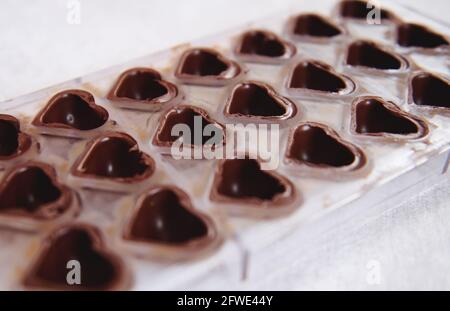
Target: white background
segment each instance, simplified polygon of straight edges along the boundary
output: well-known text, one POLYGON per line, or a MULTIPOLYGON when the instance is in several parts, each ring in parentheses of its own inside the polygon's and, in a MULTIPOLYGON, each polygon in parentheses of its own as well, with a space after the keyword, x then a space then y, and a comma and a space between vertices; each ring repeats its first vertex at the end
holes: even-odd
MULTIPOLYGON (((192 0, 188 1, 162 0, 81 0, 81 23, 76 25, 67 24, 67 0, 1 0, 0 5, 0 101, 21 95, 137 57, 244 23, 282 9, 295 1, 291 0, 192 0)), ((346 229, 331 237, 317 258, 313 258, 307 271, 297 271, 298 277, 290 280, 289 289, 450 289, 450 181, 448 180, 398 206, 394 206, 381 217, 369 220, 364 225, 346 229), (379 284, 370 284, 366 279, 374 261, 381 276, 379 284)), ((447 22, 450 13, 450 2, 446 0, 400 0, 408 5, 447 22)), ((250 288, 270 288, 270 284, 248 284, 250 288)))

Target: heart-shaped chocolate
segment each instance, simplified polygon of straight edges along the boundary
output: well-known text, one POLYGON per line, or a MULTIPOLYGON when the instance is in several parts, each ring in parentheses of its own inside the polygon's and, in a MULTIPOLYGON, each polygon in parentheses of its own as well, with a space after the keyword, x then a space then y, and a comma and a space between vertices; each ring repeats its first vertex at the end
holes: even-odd
POLYGON ((333 130, 325 125, 313 122, 307 122, 301 124, 294 129, 289 140, 286 158, 294 163, 317 168, 347 168, 351 167, 353 171, 363 166, 367 160, 361 149, 350 143, 344 140, 333 130))
POLYGON ((398 106, 391 102, 386 101, 378 97, 368 96, 356 99, 352 106, 352 131, 357 134, 372 136, 390 136, 388 135, 422 137, 430 132, 425 121, 401 110, 398 106))
POLYGON ((109 93, 107 98, 113 101, 119 101, 126 104, 124 107, 132 109, 137 107, 136 103, 144 104, 146 106, 153 106, 163 104, 168 102, 177 96, 178 90, 175 85, 165 80, 163 80, 160 73, 150 68, 144 68, 140 67, 130 69, 122 73, 119 77, 109 93))
POLYGON ((339 12, 341 17, 348 18, 366 20, 368 16, 370 16, 371 12, 376 8, 380 10, 380 17, 382 21, 387 20, 395 20, 397 19, 394 14, 371 3, 367 1, 353 0, 343 0, 339 5, 339 12))
POLYGON ((330 93, 338 93, 348 88, 346 81, 343 76, 335 72, 331 66, 317 61, 302 61, 296 65, 288 82, 288 87, 292 89, 306 89, 330 93))
POLYGON ((19 120, 12 116, 3 114, 0 114, 0 160, 8 160, 16 157, 26 152, 31 146, 32 142, 30 136, 20 131, 20 124, 19 120))
POLYGON ((350 44, 348 48, 346 61, 348 65, 366 67, 383 70, 398 70, 406 66, 405 61, 402 57, 386 50, 374 42, 363 40, 359 40, 350 44))
POLYGON ((289 180, 275 172, 263 171, 260 164, 257 160, 248 158, 244 159, 230 159, 222 161, 216 171, 215 177, 211 194, 211 198, 213 201, 255 205, 266 204, 274 207, 287 204, 293 202, 296 196, 295 188, 289 180))
POLYGON ((33 125, 43 127, 73 129, 83 131, 95 129, 100 127, 105 124, 109 116, 108 112, 103 107, 96 105, 94 97, 88 92, 81 90, 67 90, 58 93, 51 98, 47 104, 37 115, 33 121, 33 125))
POLYGON ((67 187, 57 181, 55 169, 49 165, 43 163, 30 161, 13 167, 3 178, 0 184, 0 214, 13 216, 30 218, 38 220, 48 220, 57 218, 66 212, 70 207, 73 200, 72 191, 67 187))
POLYGON ((60 227, 52 232, 42 243, 41 249, 37 258, 30 268, 23 281, 24 286, 28 288, 39 289, 82 290, 115 290, 120 289, 126 286, 128 282, 126 271, 123 261, 114 253, 107 248, 104 242, 102 234, 96 227, 85 224, 72 224, 60 227))
POLYGON ((320 15, 314 14, 302 14, 295 17, 291 22, 292 23, 291 30, 292 34, 299 36, 306 36, 324 38, 329 38, 337 36, 342 34, 342 30, 330 20, 320 15))
POLYGON ((296 47, 291 43, 284 40, 274 33, 269 31, 259 30, 252 30, 246 32, 240 36, 236 49, 236 54, 245 60, 250 61, 263 61, 268 59, 283 60, 290 59, 296 52, 296 47))
POLYGON ((140 150, 136 141, 130 136, 124 133, 114 132, 110 132, 102 135, 89 142, 84 152, 76 161, 72 167, 71 171, 74 176, 89 178, 96 178, 112 180, 125 183, 139 182, 151 176, 155 169, 155 162, 150 156, 140 150))
POLYGON ((435 108, 450 109, 450 83, 442 78, 430 73, 422 72, 412 77, 410 84, 410 91, 412 100, 415 105, 428 107, 435 108))
POLYGON ((266 119, 272 119, 283 120, 291 118, 296 114, 297 110, 295 104, 287 98, 281 96, 270 86, 264 83, 249 81, 240 83, 234 87, 225 107, 224 112, 225 116, 234 116, 251 118, 254 117, 266 119))
POLYGON ((211 85, 222 85, 239 75, 241 71, 240 66, 235 62, 225 57, 215 50, 206 48, 194 48, 184 52, 181 57, 175 72, 175 76, 183 82, 188 84, 211 85))
POLYGON ((215 133, 212 133, 203 135, 206 127, 212 125, 216 128, 218 133, 221 133, 222 141, 215 141, 211 144, 217 146, 225 144, 225 130, 224 126, 213 120, 206 111, 200 108, 188 105, 180 105, 172 108, 160 118, 159 125, 153 140, 154 145, 165 147, 169 147, 181 137, 179 135, 172 136, 173 128, 178 125, 186 125, 189 129, 190 137, 183 137, 183 142, 188 146, 200 146, 210 144, 213 138, 215 133))
POLYGON ((128 240, 155 243, 160 243, 178 246, 189 246, 191 247, 209 242, 216 237, 216 232, 213 226, 212 220, 207 216, 193 208, 188 195, 179 188, 172 186, 154 186, 139 198, 135 211, 125 229, 124 238, 128 240))
POLYGON ((401 23, 397 28, 397 42, 400 46, 407 47, 431 48, 435 48, 443 46, 448 46, 449 42, 447 38, 443 35, 439 34, 424 26, 416 24, 410 23, 401 23))

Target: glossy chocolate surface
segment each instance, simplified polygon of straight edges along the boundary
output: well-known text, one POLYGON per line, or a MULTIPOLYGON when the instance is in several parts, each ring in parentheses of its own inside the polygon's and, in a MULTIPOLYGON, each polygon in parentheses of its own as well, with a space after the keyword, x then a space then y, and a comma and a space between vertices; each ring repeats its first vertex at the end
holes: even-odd
POLYGON ((22 154, 28 150, 31 146, 31 137, 20 130, 20 124, 18 120, 14 117, 9 115, 0 114, 0 160, 7 160, 13 158, 22 154))
POLYGON ((448 40, 442 35, 434 32, 426 27, 421 25, 409 23, 400 24, 397 28, 397 42, 400 46, 409 47, 434 48, 442 46, 448 46, 449 44, 448 40))
POLYGON ((75 224, 61 227, 51 233, 43 242, 42 249, 36 261, 24 279, 24 285, 27 287, 47 289, 82 290, 103 290, 118 289, 125 281, 125 276, 123 262, 114 254, 106 248, 99 230, 90 225, 75 224), (70 260, 75 260, 79 262, 81 271, 80 284, 68 285, 67 279, 69 270, 67 265, 70 260))
POLYGON ((424 106, 440 108, 450 108, 450 83, 434 75, 426 73, 422 73, 417 75, 413 78, 411 82, 412 92, 412 97, 415 104, 419 106, 424 106))
POLYGON ((151 103, 165 95, 170 95, 171 98, 175 97, 178 93, 177 87, 173 84, 167 81, 163 80, 159 72, 150 68, 132 68, 122 73, 111 91, 108 95, 108 98, 112 100, 127 100, 131 102, 136 101, 142 101, 151 103))
POLYGON ((191 243, 197 240, 204 238, 208 235, 208 225, 205 221, 204 216, 199 214, 192 206, 189 197, 183 192, 177 188, 173 187, 156 187, 147 193, 144 198, 140 201, 138 209, 131 222, 130 227, 125 235, 126 239, 159 243, 178 244, 191 243))
POLYGON ((296 65, 289 82, 289 88, 299 88, 316 90, 325 92, 336 93, 346 88, 346 84, 345 80, 335 73, 331 67, 322 63, 314 61, 303 61, 296 65))
POLYGON ((378 98, 364 98, 356 103, 354 107, 356 120, 355 129, 357 133, 365 134, 378 133, 387 133, 403 135, 415 134, 419 132, 418 124, 406 113, 401 111, 399 108, 392 104, 385 102, 378 98))
POLYGON ((339 35, 342 33, 340 29, 330 21, 323 17, 319 15, 315 14, 304 14, 298 16, 294 19, 292 32, 296 35, 318 37, 331 38, 339 35))
POLYGON ((172 136, 172 128, 178 124, 186 124, 190 129, 190 143, 184 142, 189 145, 195 145, 199 146, 207 144, 210 139, 214 136, 214 132, 210 135, 202 135, 201 141, 196 141, 195 138, 196 131, 195 126, 195 118, 201 118, 202 127, 201 128, 202 133, 206 126, 213 124, 222 134, 223 139, 221 143, 225 142, 224 138, 225 132, 224 127, 210 118, 207 112, 202 109, 193 106, 185 105, 180 105, 169 110, 160 120, 160 124, 154 138, 153 143, 160 146, 171 146, 173 142, 179 139, 179 136, 172 136))
POLYGON ((259 30, 253 30, 247 32, 242 35, 239 47, 237 52, 241 54, 256 55, 271 57, 275 58, 284 56, 291 47, 286 44, 282 39, 275 34, 271 32, 259 30))
POLYGON ((343 167, 348 166, 354 163, 358 155, 355 154, 355 149, 349 146, 349 144, 344 142, 335 132, 330 129, 315 123, 306 123, 294 129, 295 130, 288 149, 287 157, 298 162, 314 166, 327 167, 343 167))
POLYGON ((139 150, 137 142, 129 135, 122 133, 108 133, 97 138, 89 143, 83 155, 77 160, 72 169, 72 173, 79 176, 94 178, 104 178, 127 182, 139 181, 148 177, 153 174, 155 168, 155 164, 152 158, 148 155, 139 150))
POLYGON ((354 66, 360 66, 384 70, 397 70, 402 67, 402 63, 399 57, 392 53, 388 52, 384 50, 376 44, 372 42, 368 41, 356 41, 351 44, 348 48, 347 57, 347 64, 354 66))
MULTIPOLYGON (((361 19, 365 20, 374 8, 373 5, 368 8, 368 3, 371 3, 366 1, 350 0, 345 0, 340 3, 339 8, 340 16, 348 18, 361 19)), ((380 9, 380 16, 382 20, 391 20, 395 19, 394 15, 388 11, 384 9, 380 9)))
POLYGON ((44 109, 40 111, 33 121, 33 125, 58 128, 67 128, 81 130, 91 130, 99 127, 105 124, 109 116, 107 111, 100 106, 96 105, 94 97, 88 92, 80 90, 68 90, 59 93, 52 97, 44 109))
POLYGON ((291 101, 277 94, 273 88, 266 84, 257 82, 244 82, 235 86, 229 99, 225 110, 225 114, 246 116, 249 117, 255 116, 260 117, 284 117, 288 112, 288 108, 291 113, 290 117, 296 113, 295 106, 291 101))
POLYGON ((56 172, 52 167, 46 164, 37 162, 27 162, 27 163, 16 166, 2 179, 0 186, 0 214, 6 214, 29 217, 37 219, 52 219, 57 217, 64 213, 70 206, 72 202, 72 197, 70 189, 56 181, 56 172))

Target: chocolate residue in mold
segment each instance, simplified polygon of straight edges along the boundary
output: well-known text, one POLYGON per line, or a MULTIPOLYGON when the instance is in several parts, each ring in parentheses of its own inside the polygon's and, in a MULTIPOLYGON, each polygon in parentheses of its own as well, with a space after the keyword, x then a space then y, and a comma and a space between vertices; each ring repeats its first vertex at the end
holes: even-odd
POLYGON ((215 234, 211 219, 198 211, 193 207, 187 194, 178 188, 171 186, 155 186, 145 193, 138 201, 136 210, 130 222, 125 229, 124 238, 128 240, 155 243, 160 243, 178 246, 190 246, 212 240, 215 234))
POLYGON ((45 220, 57 218, 70 208, 73 199, 71 190, 57 181, 56 173, 53 167, 43 163, 30 161, 13 167, 3 178, 0 184, 0 214, 12 215, 20 217, 27 217, 39 220, 45 220))
POLYGON ((303 15, 296 16, 293 21, 292 33, 295 35, 316 37, 329 38, 337 36, 343 33, 340 28, 332 23, 331 20, 319 15, 315 14, 301 14, 303 15))
POLYGON ((155 70, 148 68, 139 67, 130 69, 122 73, 117 80, 115 84, 107 96, 110 100, 130 103, 129 108, 133 108, 133 102, 140 102, 151 105, 157 103, 166 102, 177 96, 178 90, 174 84, 162 79, 161 74, 155 70))
POLYGON ((360 40, 349 45, 347 53, 347 57, 346 61, 348 65, 355 66, 359 66, 373 68, 383 70, 398 70, 402 68, 403 59, 399 56, 393 53, 388 52, 373 42, 360 40))
POLYGON ((226 105, 224 113, 226 115, 234 115, 248 117, 260 117, 268 119, 286 119, 291 118, 296 114, 297 110, 295 104, 287 98, 281 96, 270 86, 264 83, 249 81, 238 84, 234 87, 226 105))
POLYGON ((173 143, 179 139, 179 136, 172 136, 172 131, 173 127, 179 124, 186 125, 189 127, 191 136, 190 137, 190 142, 184 141, 185 145, 196 146, 209 145, 210 141, 208 141, 214 137, 214 132, 209 135, 202 135, 205 127, 212 124, 216 129, 222 133, 222 142, 214 142, 213 145, 217 146, 218 144, 223 145, 225 142, 225 130, 224 126, 213 120, 205 110, 189 105, 179 105, 169 110, 166 114, 162 116, 159 122, 159 126, 153 140, 153 145, 170 147, 173 143), (196 119, 201 121, 201 137, 201 141, 196 141, 195 138, 196 134, 195 121, 196 119))
POLYGON ((120 289, 127 285, 128 281, 124 264, 120 258, 106 247, 101 232, 96 227, 85 224, 72 224, 63 226, 55 230, 43 241, 40 253, 23 280, 24 286, 28 288, 45 289, 72 290, 113 290, 120 289), (76 264, 68 266, 73 261, 79 262, 80 276, 80 284, 68 284, 68 278, 71 269, 76 272, 76 264))
POLYGON ((293 71, 288 84, 288 88, 310 89, 324 92, 335 93, 339 92, 347 87, 346 81, 341 76, 335 72, 331 66, 317 61, 302 61, 296 65, 293 71))
POLYGON ((67 90, 56 94, 52 97, 44 108, 38 114, 33 121, 33 125, 55 128, 64 128, 80 130, 84 131, 98 128, 105 124, 109 116, 108 112, 103 107, 96 105, 94 97, 88 92, 81 90, 67 90))
POLYGON ((214 201, 228 202, 233 203, 258 205, 263 203, 270 204, 271 207, 275 207, 293 202, 296 196, 296 192, 294 187, 290 181, 284 177, 276 173, 262 170, 260 164, 257 160, 248 158, 244 159, 230 159, 222 161, 217 169, 210 198, 214 201))
POLYGON ((289 59, 296 53, 296 49, 294 45, 284 40, 273 32, 261 30, 250 30, 241 35, 236 51, 237 55, 258 56, 268 58, 289 59))
POLYGON ((241 71, 240 67, 236 62, 232 61, 213 49, 203 48, 194 48, 184 52, 181 57, 175 72, 175 76, 186 83, 205 85, 220 85, 237 76, 241 71))
POLYGON ((327 126, 318 123, 308 122, 300 125, 294 130, 289 142, 286 156, 288 160, 294 161, 295 163, 320 168, 347 168, 354 165, 353 170, 359 168, 366 163, 366 159, 364 153, 359 148, 344 140, 333 130, 327 126), (355 166, 355 162, 359 165, 355 166))
POLYGON ((425 121, 403 111, 392 102, 388 102, 378 97, 363 97, 356 100, 352 106, 352 126, 354 133, 372 136, 381 136, 398 135, 407 137, 412 135, 422 137, 428 134, 429 130, 425 121))
POLYGON ((16 157, 26 152, 31 147, 32 141, 30 136, 20 131, 20 124, 19 120, 12 116, 3 114, 0 114, 0 160, 8 160, 16 157))
POLYGON ((443 35, 439 34, 424 26, 416 24, 410 23, 402 23, 397 28, 397 42, 400 46, 407 47, 434 48, 442 46, 448 46, 449 42, 443 35))
POLYGON ((420 106, 424 106, 436 108, 442 108, 446 109, 450 108, 450 86, 449 82, 435 75, 428 73, 420 73, 412 78, 410 87, 414 104, 420 106))
POLYGON ((110 132, 96 138, 89 142, 83 154, 76 161, 71 170, 73 175, 81 177, 109 179, 121 182, 136 182, 141 181, 149 177, 154 173, 155 167, 155 162, 150 156, 139 150, 137 142, 130 136, 124 133, 114 132, 110 132))
MULTIPOLYGON (((343 0, 339 5, 339 12, 342 17, 349 18, 358 19, 362 19, 366 20, 371 13, 374 9, 375 5, 367 6, 372 3, 366 1, 350 0, 343 0)), ((381 20, 396 20, 395 15, 385 9, 377 7, 380 11, 380 16, 381 20)))

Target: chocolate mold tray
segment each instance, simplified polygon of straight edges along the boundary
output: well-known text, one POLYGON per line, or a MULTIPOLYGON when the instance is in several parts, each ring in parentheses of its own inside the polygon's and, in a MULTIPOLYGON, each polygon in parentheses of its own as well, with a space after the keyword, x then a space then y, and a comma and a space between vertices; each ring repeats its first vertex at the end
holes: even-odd
MULTIPOLYGON (((339 0, 301 1, 293 7, 267 18, 210 37, 185 44, 2 103, 0 113, 16 118, 21 124, 11 133, 29 135, 31 148, 16 155, 2 146, 13 158, 0 158, 2 189, 0 196, 1 245, 0 260, 0 287, 6 289, 72 289, 64 283, 66 270, 50 268, 72 257, 100 261, 104 269, 87 268, 87 289, 192 289, 247 288, 246 280, 258 280, 270 271, 276 280, 287 273, 278 263, 288 268, 307 246, 318 243, 317 235, 338 223, 343 226, 381 212, 380 203, 395 201, 414 193, 418 186, 435 182, 447 171, 450 146, 450 132, 448 108, 449 54, 446 45, 428 48, 397 45, 398 29, 405 22, 423 25, 447 38, 450 31, 448 27, 410 11, 392 1, 380 1, 385 10, 381 25, 367 25, 358 16, 357 3, 346 2, 345 17, 341 16, 339 0), (189 123, 194 114, 223 129, 225 143, 220 148, 225 149, 239 129, 221 127, 230 123, 279 125, 280 143, 274 158, 280 165, 273 171, 261 170, 264 160, 172 159, 164 127, 181 120, 189 123), (64 213, 48 203, 65 186, 71 198, 70 213, 64 213), (17 165, 36 166, 29 185, 21 181, 17 165), (412 80, 425 72, 435 77, 420 82, 414 91, 412 80), (316 148, 324 148, 336 156, 316 156, 316 148), (42 165, 55 169, 54 177, 42 174, 42 165), (255 100, 267 105, 262 111, 251 104, 255 100), (15 204, 26 204, 25 211, 17 211, 15 204), (298 156, 299 150, 307 150, 305 157, 298 156), (379 135, 380 128, 392 135, 379 135), (44 207, 57 214, 46 215, 44 207), (169 214, 163 209, 166 205, 172 208, 169 214), (62 244, 68 245, 64 253, 60 248, 62 244), (429 107, 437 101, 439 107, 429 107)), ((255 144, 249 144, 243 155, 257 153, 255 144)))

